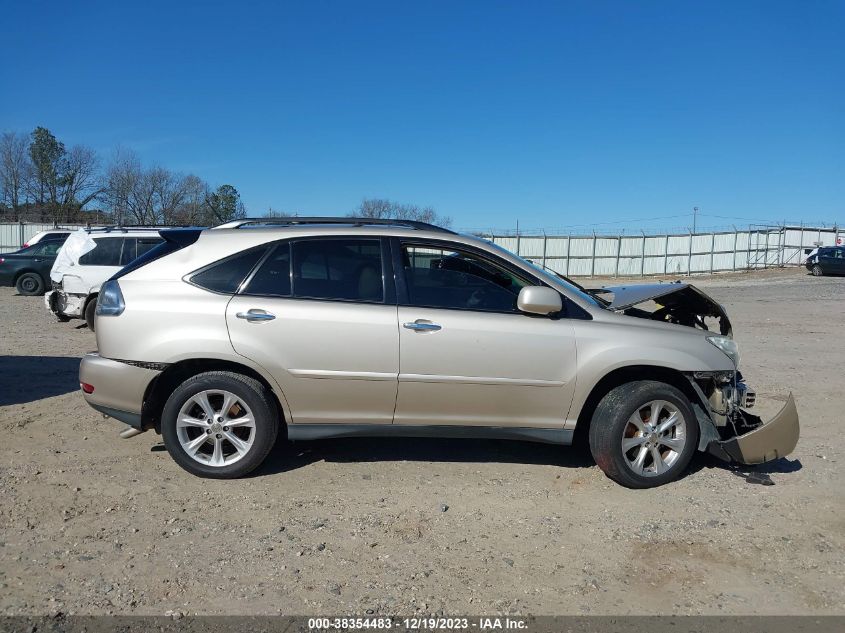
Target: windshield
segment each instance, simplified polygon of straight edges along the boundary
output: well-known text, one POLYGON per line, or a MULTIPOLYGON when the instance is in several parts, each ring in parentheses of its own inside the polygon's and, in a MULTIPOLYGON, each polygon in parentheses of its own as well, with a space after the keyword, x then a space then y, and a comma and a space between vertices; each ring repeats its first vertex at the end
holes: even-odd
POLYGON ((598 297, 574 281, 550 268, 526 259, 516 254, 493 242, 487 241, 489 245, 498 250, 518 258, 522 262, 531 268, 542 277, 554 284, 561 284, 567 287, 569 291, 595 306, 603 308, 610 304, 606 301, 598 297))

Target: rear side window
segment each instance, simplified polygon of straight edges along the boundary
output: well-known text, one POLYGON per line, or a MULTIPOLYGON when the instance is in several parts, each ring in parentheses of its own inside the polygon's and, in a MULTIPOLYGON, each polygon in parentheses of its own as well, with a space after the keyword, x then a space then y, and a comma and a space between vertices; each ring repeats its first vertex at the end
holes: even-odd
POLYGON ((125 238, 121 258, 120 265, 125 266, 135 259, 136 255, 136 238, 125 238))
POLYGON ((325 299, 370 302, 383 302, 384 298, 381 246, 379 239, 327 239, 323 240, 306 240, 294 242, 291 247, 293 264, 293 296, 301 298, 325 299))
POLYGON ((121 255, 124 239, 123 237, 106 237, 104 238, 93 238, 97 245, 94 249, 81 256, 79 260, 79 265, 98 266, 121 266, 121 255))
POLYGON ((277 245, 274 250, 252 277, 243 293, 249 295, 272 296, 279 296, 286 297, 291 295, 290 244, 286 242, 277 245))
POLYGON ((54 241, 48 241, 44 242, 42 241, 34 247, 32 254, 37 256, 50 257, 56 256, 62 245, 61 243, 54 241))
POLYGON ((121 259, 121 266, 127 265, 159 244, 164 240, 158 237, 140 237, 138 238, 125 238, 123 248, 121 259))
POLYGON ((267 246, 260 246, 237 254, 205 267, 193 275, 189 280, 194 284, 210 291, 227 294, 235 294, 243 281, 267 251, 267 246))

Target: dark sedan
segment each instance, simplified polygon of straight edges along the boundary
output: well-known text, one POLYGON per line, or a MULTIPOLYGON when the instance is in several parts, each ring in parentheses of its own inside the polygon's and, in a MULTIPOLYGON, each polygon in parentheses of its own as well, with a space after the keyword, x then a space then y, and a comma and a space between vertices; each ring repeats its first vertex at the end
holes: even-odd
POLYGON ((50 240, 41 242, 12 253, 0 254, 0 285, 7 286, 15 286, 19 294, 30 296, 44 294, 45 290, 50 287, 50 279, 49 274, 58 253, 62 246, 62 241, 50 240))
POLYGON ((831 275, 845 275, 845 246, 840 247, 821 247, 814 253, 807 258, 805 266, 814 276, 831 275))

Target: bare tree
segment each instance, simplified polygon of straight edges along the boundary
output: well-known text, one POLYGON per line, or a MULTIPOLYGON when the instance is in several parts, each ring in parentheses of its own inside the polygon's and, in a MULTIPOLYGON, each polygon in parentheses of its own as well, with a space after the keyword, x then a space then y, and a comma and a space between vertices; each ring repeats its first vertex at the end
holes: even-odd
POLYGON ((114 152, 103 178, 104 200, 112 212, 116 224, 123 224, 130 219, 139 224, 143 223, 143 213, 136 205, 136 194, 142 175, 140 160, 134 152, 118 147, 114 152))
POLYGON ((99 158, 93 149, 79 145, 75 145, 68 151, 61 161, 61 172, 59 182, 59 203, 62 211, 66 217, 72 213, 79 210, 102 194, 104 189, 99 179, 99 158))
POLYGON ((386 199, 373 198, 363 200, 357 210, 350 216, 380 219, 414 220, 446 227, 450 226, 452 221, 450 217, 438 215, 432 207, 421 207, 417 205, 399 203, 386 199))
POLYGON ((0 200, 12 210, 14 221, 19 220, 22 203, 26 201, 28 185, 32 172, 28 152, 29 139, 26 135, 13 132, 5 132, 0 137, 0 200))
POLYGON ((208 185, 198 177, 192 174, 183 177, 182 187, 183 189, 183 196, 178 215, 177 222, 181 224, 190 225, 200 225, 205 223, 204 212, 204 207, 208 192, 208 185))

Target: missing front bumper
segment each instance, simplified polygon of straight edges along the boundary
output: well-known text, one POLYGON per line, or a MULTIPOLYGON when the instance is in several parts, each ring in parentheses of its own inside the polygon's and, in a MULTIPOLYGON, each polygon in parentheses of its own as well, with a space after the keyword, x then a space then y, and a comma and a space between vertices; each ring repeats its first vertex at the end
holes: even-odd
POLYGON ((753 430, 738 436, 724 440, 711 442, 708 447, 709 452, 723 459, 750 465, 759 464, 783 457, 791 453, 796 447, 799 437, 799 420, 794 398, 790 392, 786 403, 778 414, 765 423, 758 417, 741 410, 741 414, 750 426, 757 426, 753 430))

